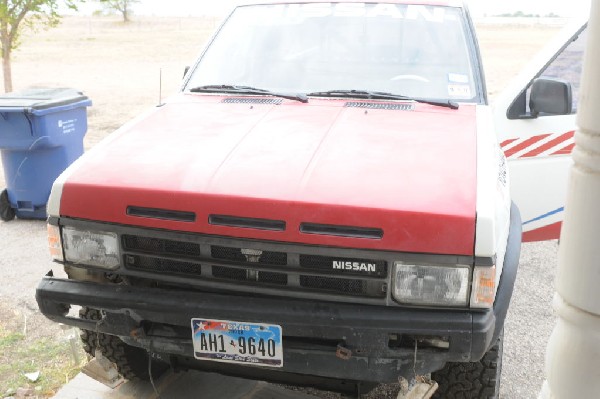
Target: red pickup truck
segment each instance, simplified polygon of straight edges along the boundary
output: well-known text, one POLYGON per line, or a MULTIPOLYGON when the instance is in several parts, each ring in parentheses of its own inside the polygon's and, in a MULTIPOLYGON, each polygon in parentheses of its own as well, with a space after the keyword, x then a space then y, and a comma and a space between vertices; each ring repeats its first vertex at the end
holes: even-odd
MULTIPOLYGON (((425 375, 439 382, 439 398, 498 398, 502 350, 502 331, 516 275, 521 241, 521 218, 510 197, 507 161, 494 130, 476 38, 467 8, 454 1, 392 1, 376 3, 292 1, 265 2, 236 7, 185 76, 182 91, 117 131, 74 163, 55 182, 48 206, 49 243, 54 260, 64 265, 68 280, 47 275, 36 290, 40 310, 52 320, 80 327, 85 348, 92 356, 97 349, 116 364, 123 377, 147 379, 171 366, 174 370, 194 369, 348 392, 366 392, 378 383, 425 375), (80 305, 79 318, 68 310, 80 305)), ((534 117, 568 112, 569 84, 552 78, 532 81, 529 106, 534 117)))

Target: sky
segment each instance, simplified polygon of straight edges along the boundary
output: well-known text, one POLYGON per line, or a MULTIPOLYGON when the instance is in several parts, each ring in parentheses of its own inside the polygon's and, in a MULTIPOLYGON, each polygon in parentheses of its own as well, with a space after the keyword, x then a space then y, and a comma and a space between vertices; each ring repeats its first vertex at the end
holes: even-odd
MULTIPOLYGON (((544 15, 552 12, 561 16, 570 17, 581 15, 586 15, 589 11, 589 0, 467 0, 473 17, 480 17, 486 15, 491 16, 509 12, 521 11, 528 13, 544 15)), ((224 15, 227 10, 238 1, 234 0, 204 0, 200 1, 178 0, 142 0, 134 6, 135 13, 146 15, 169 16, 179 16, 224 15)), ((97 3, 89 2, 80 8, 85 13, 90 13, 100 8, 97 3)))
POLYGON ((469 3, 469 7, 474 15, 479 16, 486 14, 490 16, 509 12, 520 11, 527 13, 544 15, 552 12, 561 16, 568 17, 572 17, 589 14, 590 0, 472 0, 467 3, 469 3))

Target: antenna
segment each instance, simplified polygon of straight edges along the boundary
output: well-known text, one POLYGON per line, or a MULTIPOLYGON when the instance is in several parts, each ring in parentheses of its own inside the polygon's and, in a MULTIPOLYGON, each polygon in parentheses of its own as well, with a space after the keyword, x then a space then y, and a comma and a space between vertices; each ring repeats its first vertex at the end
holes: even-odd
POLYGON ((164 105, 162 102, 162 68, 159 68, 159 98, 158 105, 156 106, 160 107, 164 105))

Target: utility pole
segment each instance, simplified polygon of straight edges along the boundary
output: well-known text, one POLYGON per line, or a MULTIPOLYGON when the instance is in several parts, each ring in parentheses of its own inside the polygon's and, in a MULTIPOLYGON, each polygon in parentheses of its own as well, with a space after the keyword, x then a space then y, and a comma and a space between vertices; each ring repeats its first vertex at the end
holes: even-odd
POLYGON ((546 356, 546 380, 539 399, 600 398, 600 111, 600 0, 593 0, 588 27, 587 47, 584 62, 577 124, 579 128, 575 136, 576 147, 573 152, 574 164, 571 169, 569 187, 561 236, 554 306, 559 319, 549 340, 546 356))

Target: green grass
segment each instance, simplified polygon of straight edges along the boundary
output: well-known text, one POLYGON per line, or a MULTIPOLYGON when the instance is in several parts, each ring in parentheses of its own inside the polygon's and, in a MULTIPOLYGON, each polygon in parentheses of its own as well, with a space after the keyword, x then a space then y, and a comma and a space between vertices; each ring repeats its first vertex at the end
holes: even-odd
MULTIPOLYGON (((0 385, 2 389, 0 397, 4 396, 9 392, 15 392, 17 388, 29 388, 33 389, 37 397, 52 397, 58 389, 78 373, 83 363, 74 364, 69 341, 61 337, 53 338, 46 337, 35 339, 28 338, 19 332, 11 331, 0 324, 0 385), (40 371, 40 378, 35 382, 29 381, 24 374, 40 371)), ((86 358, 78 340, 77 349, 79 357, 82 361, 86 358)))

